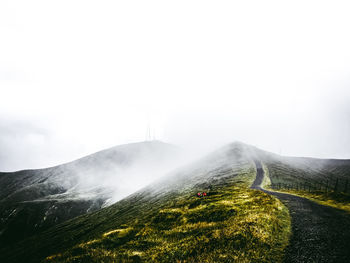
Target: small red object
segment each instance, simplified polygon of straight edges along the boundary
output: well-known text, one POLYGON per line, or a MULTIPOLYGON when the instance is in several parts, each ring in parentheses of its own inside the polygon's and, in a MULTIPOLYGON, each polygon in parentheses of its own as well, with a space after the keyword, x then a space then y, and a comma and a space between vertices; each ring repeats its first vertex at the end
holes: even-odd
POLYGON ((205 192, 203 192, 203 196, 206 196, 208 194, 205 192))

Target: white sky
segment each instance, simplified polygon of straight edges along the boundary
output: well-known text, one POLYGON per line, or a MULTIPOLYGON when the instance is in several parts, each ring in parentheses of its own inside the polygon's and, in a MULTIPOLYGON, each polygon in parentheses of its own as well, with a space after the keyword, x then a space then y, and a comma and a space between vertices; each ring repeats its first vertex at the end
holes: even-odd
POLYGON ((149 118, 158 139, 204 151, 229 141, 240 140, 274 152, 287 155, 350 158, 350 3, 346 1, 133 1, 50 1, 1 0, 0 5, 0 170, 11 170, 44 167, 68 161, 98 150, 120 144, 144 140, 149 118))

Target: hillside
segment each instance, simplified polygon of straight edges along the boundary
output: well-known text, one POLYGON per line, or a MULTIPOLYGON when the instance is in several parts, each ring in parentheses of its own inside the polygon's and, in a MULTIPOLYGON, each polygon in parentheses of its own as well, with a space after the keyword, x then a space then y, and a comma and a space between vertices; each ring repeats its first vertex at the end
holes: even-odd
POLYGON ((19 240, 49 228, 54 225, 83 214, 95 211, 107 206, 138 189, 145 183, 150 183, 153 177, 166 171, 180 152, 175 146, 156 141, 123 145, 104 150, 69 163, 45 169, 27 170, 9 173, 0 173, 0 245, 15 243, 19 240), (141 184, 130 185, 129 180, 133 179, 141 184), (152 171, 153 175, 146 172, 152 171))
POLYGON ((292 157, 280 156, 273 154, 267 154, 258 150, 258 158, 262 161, 265 166, 271 181, 271 187, 277 189, 300 189, 311 190, 332 191, 346 193, 350 193, 350 160, 332 159, 323 159, 300 157, 292 157))
POLYGON ((282 157, 274 156, 274 158, 265 158, 264 162, 264 166, 269 179, 269 188, 275 190, 297 195, 308 198, 321 204, 349 211, 350 213, 350 160, 322 159, 309 158, 291 157, 282 157))
POLYGON ((348 232, 341 229, 337 232, 333 227, 341 222, 345 228, 350 225, 350 221, 345 212, 318 205, 305 199, 269 191, 263 192, 261 186, 276 188, 287 191, 291 186, 310 182, 317 184, 327 180, 349 180, 349 160, 330 160, 307 158, 285 157, 266 152, 251 146, 240 143, 232 143, 189 165, 179 168, 160 179, 112 205, 91 213, 83 215, 53 226, 37 234, 12 244, 5 244, 0 250, 0 262, 51 262, 225 262, 303 262, 308 259, 320 258, 329 260, 324 262, 342 262, 346 256, 342 240, 349 240, 348 232), (328 231, 334 231, 334 244, 339 244, 337 254, 328 254, 336 249, 321 242, 327 242, 328 231), (313 248, 311 240, 315 238, 321 238, 317 243, 319 247, 313 248), (336 240, 339 231, 343 231, 343 239, 336 240), (297 257, 293 253, 293 249, 301 250, 297 257), (202 197, 197 197, 198 192, 208 194, 202 197), (314 226, 310 222, 320 224, 314 226))
POLYGON ((37 262, 47 257, 49 262, 105 262, 146 260, 147 261, 173 261, 177 258, 193 261, 218 260, 230 262, 234 259, 248 262, 250 258, 262 259, 266 262, 281 260, 288 238, 289 215, 286 209, 278 200, 266 194, 248 188, 256 176, 254 163, 248 154, 247 145, 236 143, 225 147, 190 165, 179 169, 171 175, 143 189, 111 206, 91 214, 82 216, 53 227, 36 236, 18 243, 15 247, 1 249, 2 257, 12 262, 19 262, 25 258, 30 262, 37 262), (203 198, 196 197, 196 192, 208 192, 208 196, 203 198), (181 251, 187 251, 183 255, 181 251))

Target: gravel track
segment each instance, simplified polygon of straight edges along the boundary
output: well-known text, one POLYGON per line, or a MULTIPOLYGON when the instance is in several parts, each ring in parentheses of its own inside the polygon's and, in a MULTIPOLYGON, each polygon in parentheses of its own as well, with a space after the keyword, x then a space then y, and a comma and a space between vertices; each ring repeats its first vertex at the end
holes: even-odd
POLYGON ((350 262, 350 214, 342 210, 327 206, 321 205, 307 199, 289 194, 276 192, 263 189, 261 186, 264 176, 264 172, 259 161, 255 161, 257 169, 257 176, 251 187, 252 189, 261 190, 271 195, 275 196, 285 204, 289 210, 292 221, 292 234, 289 245, 286 250, 284 262, 350 262))

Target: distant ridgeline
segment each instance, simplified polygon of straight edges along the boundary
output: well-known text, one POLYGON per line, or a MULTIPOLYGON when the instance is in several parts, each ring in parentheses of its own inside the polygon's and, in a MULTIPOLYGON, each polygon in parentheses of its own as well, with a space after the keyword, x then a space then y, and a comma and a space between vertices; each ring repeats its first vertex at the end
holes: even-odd
POLYGON ((276 189, 291 189, 309 191, 336 192, 350 194, 350 160, 332 160, 308 158, 286 157, 281 157, 277 158, 266 159, 265 163, 268 169, 268 173, 271 181, 271 188, 276 189))

